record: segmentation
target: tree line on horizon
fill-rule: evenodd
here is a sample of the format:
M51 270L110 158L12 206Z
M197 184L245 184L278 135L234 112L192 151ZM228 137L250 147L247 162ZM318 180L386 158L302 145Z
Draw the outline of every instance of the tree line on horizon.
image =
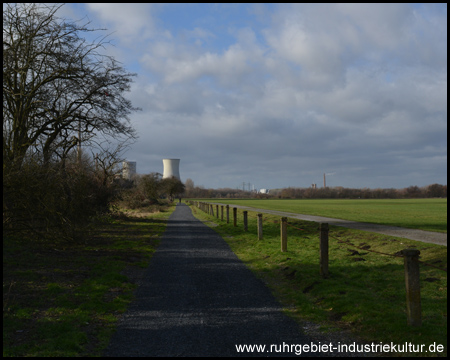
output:
M267 199L367 199L394 199L417 198L447 198L447 185L442 185L437 183L421 187L417 186L410 186L402 189L386 188L347 188L339 186L335 187L315 188L290 187L286 188L270 190L268 194L263 194L253 191L246 191L238 189L225 188L215 189L206 189L201 186L194 186L194 182L190 179L186 179L186 188L183 196L189 198L244 198Z
M83 239L84 232L99 216L110 211L111 205L120 200L129 207L138 208L160 203L163 198L187 197L262 198L369 198L447 197L447 186L435 184L422 188L412 186L402 190L388 189L354 189L336 188L314 189L291 188L274 190L267 195L231 189L206 189L196 186L190 178L183 184L177 179L162 179L160 173L142 175L130 181L118 177L124 151L138 136L129 121L129 115L138 110L125 96L136 74L129 73L113 57L103 54L109 42L106 37L98 37L92 41L87 40L99 30L90 28L88 23L72 22L58 17L57 12L63 5L55 4L14 3L5 5L3 12L3 234L9 235L24 231L33 233L40 237L52 237L56 239Z

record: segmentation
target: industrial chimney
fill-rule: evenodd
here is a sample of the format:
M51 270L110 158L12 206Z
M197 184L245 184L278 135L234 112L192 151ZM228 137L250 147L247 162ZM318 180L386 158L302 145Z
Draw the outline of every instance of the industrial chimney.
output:
M171 178L172 176L176 178L181 181L179 171L179 167L180 159L163 159L163 164L164 168L163 175L163 179L166 178Z

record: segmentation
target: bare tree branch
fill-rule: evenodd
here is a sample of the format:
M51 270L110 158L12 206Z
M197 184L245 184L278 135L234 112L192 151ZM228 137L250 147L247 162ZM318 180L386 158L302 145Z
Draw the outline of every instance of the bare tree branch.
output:
M94 134L103 133L113 136L125 135L132 138L137 136L130 124L128 115L137 110L123 94L130 90L130 85L135 74L129 73L112 57L102 54L102 50L107 43L106 38L102 37L97 41L92 43L83 38L81 34L99 30L87 28L89 24L80 25L56 17L56 12L62 5L17 4L6 4L3 14L3 156L5 160L19 167L27 153L40 151L47 162L52 156L60 145L67 149L68 144L72 144L74 137L78 139L78 130L81 125L83 137L89 137Z

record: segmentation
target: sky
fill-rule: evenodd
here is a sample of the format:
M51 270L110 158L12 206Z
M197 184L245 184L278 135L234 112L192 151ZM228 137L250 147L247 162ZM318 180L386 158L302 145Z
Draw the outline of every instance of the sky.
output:
M181 180L192 179L195 185L210 188L256 188L310 187L314 182L321 188L325 172L327 186L341 186L351 188L404 188L412 185L447 184L447 4L209 4L76 3L64 5L59 15L75 20L87 17L92 27L105 29L112 44L104 50L123 64L125 69L138 75L126 97L143 110L130 115L130 120L139 137L124 155L130 161L137 161L137 173L163 172L162 158L179 158Z

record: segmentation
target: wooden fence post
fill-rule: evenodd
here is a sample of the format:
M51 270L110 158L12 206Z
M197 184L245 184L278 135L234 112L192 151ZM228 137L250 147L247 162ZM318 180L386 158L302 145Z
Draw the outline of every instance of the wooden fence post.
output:
M282 217L281 220L280 231L281 229L281 252L286 252L287 250L287 217Z
M234 227L238 226L237 225L237 209L235 206L233 209L233 219Z
M243 215L244 227L244 231L247 232L248 230L248 211L243 211Z
M218 220L219 216L219 205L216 205L216 217Z
M328 234L329 230L328 223L321 223L319 227L320 231L320 248L319 252L320 260L320 273L324 279L328 277L328 262L329 258L328 249L329 248L328 241Z
M229 222L229 205L226 205L226 211L227 225Z
M420 281L419 263L418 258L420 251L415 249L403 249L402 253L404 257L405 277L406 291L407 315L407 323L411 326L421 326L422 322L421 315Z
M224 218L224 207L225 206L221 205L221 219L223 222Z
M263 234L262 217L263 216L260 212L258 215L257 213L257 228L258 240L264 239L263 238Z

